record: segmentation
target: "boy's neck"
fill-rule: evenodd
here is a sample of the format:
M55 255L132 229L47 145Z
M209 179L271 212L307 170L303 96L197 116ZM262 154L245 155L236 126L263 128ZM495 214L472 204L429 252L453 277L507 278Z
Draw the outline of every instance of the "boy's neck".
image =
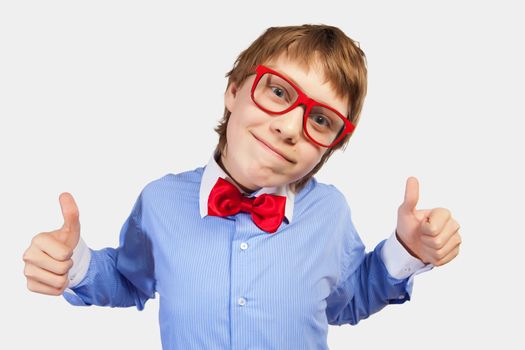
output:
M244 193L249 194L250 194L256 191L257 189L256 190L250 189L244 186L235 180L235 179L229 172L224 165L222 159L222 154L218 152L215 156L215 159L217 163L221 168L229 177Z

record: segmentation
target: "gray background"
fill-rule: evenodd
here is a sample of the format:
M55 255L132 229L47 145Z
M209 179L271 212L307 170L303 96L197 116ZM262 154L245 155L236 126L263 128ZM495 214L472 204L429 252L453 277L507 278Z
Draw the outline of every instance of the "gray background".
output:
M118 233L143 185L156 178L205 165L217 140L213 128L223 112L224 77L238 54L269 26L314 23L334 24L360 43L368 58L369 90L361 122L346 151L337 153L320 173L318 180L334 184L346 194L357 228L369 250L391 233L396 223L396 209L403 199L406 177L415 176L420 180L420 208L448 207L461 225L463 242L460 256L449 264L417 277L412 302L387 308L356 326L329 327L330 349L370 348L439 349L443 347L523 348L523 280L523 177L524 78L523 13L517 1L416 2L287 1L261 3L229 2L106 1L1 1L0 6L0 212L2 223L1 290L2 349L24 349L161 348L157 317L158 299L149 301L145 310L71 307L64 299L30 293L26 288L21 257L34 234L59 228L62 223L58 197L62 191L72 192L79 206L83 238L95 249L118 244Z

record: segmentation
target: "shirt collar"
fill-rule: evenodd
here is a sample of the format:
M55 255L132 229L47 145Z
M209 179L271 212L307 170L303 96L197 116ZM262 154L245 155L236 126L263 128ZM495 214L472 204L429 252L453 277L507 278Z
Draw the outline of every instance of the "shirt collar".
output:
M211 191L216 182L219 177L224 179L235 185L243 194L245 194L225 172L218 164L215 158L215 151L204 170L201 181L199 197L200 197L200 213L201 217L205 217L208 212L208 198ZM285 216L288 222L291 222L293 215L294 202L295 198L295 193L290 189L288 185L284 185L277 187L263 187L250 195L257 196L265 193L286 196L285 212Z

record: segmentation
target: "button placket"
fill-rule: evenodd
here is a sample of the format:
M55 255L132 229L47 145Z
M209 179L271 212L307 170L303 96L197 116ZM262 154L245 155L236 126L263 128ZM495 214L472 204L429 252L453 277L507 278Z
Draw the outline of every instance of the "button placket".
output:
M242 332L238 332L239 326L248 322L250 315L249 311L254 305L253 295L251 291L251 287L254 273L254 266L250 262L252 258L251 249L253 249L252 244L257 241L257 237L263 233L267 235L267 233L261 232L254 224L250 215L242 212L236 215L235 229L231 247L231 282L232 284L230 304L231 310L231 344L244 344L245 340ZM245 348L243 345L238 348Z

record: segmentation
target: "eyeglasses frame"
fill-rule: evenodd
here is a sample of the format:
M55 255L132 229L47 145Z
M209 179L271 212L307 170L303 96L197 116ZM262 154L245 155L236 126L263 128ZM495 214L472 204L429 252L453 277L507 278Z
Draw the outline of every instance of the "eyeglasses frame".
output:
M311 98L286 77L282 74L270 68L263 65L258 65L256 68L256 77L252 85L251 94L252 101L262 110L271 114L281 115L290 111L300 105L304 105L306 108L303 114L303 130L310 140L314 143L322 147L330 148L334 146L344 138L348 134L355 130L355 126L351 123L349 119L332 107L317 101ZM277 112L266 109L257 102L254 96L255 90L258 83L265 73L270 73L275 75L286 81L288 83L294 88L298 95L296 101L289 107L281 112ZM344 129L334 141L328 145L325 145L318 142L308 133L307 126L307 117L314 106L320 106L328 109L336 113L344 122Z

